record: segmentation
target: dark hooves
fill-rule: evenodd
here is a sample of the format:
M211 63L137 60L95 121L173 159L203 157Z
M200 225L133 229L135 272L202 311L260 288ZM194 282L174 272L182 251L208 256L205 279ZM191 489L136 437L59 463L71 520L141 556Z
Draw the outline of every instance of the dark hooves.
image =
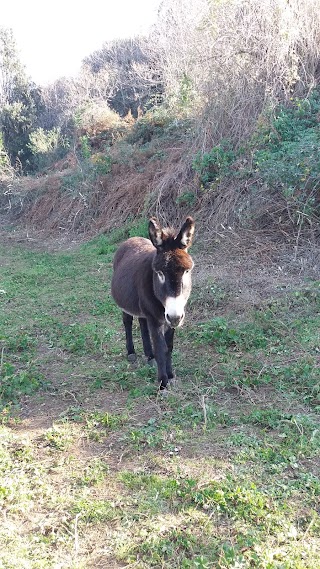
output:
M168 395L170 390L170 388L174 387L176 376L174 375L171 376L173 377L169 377L165 386L161 381L159 384L159 391L161 394L162 395Z
M169 388L168 390L169 384L166 385L168 386L164 386L161 384L159 385L158 394L162 396L160 397L165 397L169 396Z
M128 354L127 358L130 363L132 363L136 362L137 358L136 354L134 353L130 354Z

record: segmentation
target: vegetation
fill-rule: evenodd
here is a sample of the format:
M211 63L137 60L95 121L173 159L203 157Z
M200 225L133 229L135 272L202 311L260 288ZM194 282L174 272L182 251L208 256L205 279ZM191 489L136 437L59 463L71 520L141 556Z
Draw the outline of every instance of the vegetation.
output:
M176 0L165 0L160 7L157 23L147 36L107 43L84 60L81 72L75 79L60 79L47 88L34 86L26 77L18 58L12 34L7 30L1 30L0 70L3 77L0 107L2 190L1 202L11 213L22 215L33 205L33 222L39 226L48 220L49 200L52 212L59 210L61 227L87 232L89 225L99 231L127 221L130 215L153 214L155 210L169 220L180 217L191 207L202 221L209 217L216 228L227 225L253 229L272 227L277 234L299 240L302 233L314 240L318 230L319 220L318 115L319 109L318 72L320 33L319 11L315 0L262 3L257 0L242 3L232 0L220 2ZM40 188L32 179L12 179L12 172L50 174L59 170L53 184L55 190L48 197L46 180ZM117 191L123 183L128 191Z
M4 514L0 529L0 567L5 569L88 568L313 569L320 568L319 465L320 450L319 281L319 110L320 15L317 0L270 1L206 0L163 0L156 25L148 36L109 43L85 59L79 77L60 79L46 88L33 85L20 65L11 31L0 29L0 257L0 504ZM121 316L110 295L111 259L120 240L137 235L147 236L147 216L158 215L169 223L192 212L196 219L198 233L193 252L196 268L186 324L176 334L174 357L177 379L164 398L157 390L155 369L145 364L137 323L134 328L135 343L141 354L135 364L127 363Z
M133 223L69 252L48 253L17 246L13 242L0 246L3 265L1 288L2 305L1 336L1 503L7 514L0 532L1 560L4 567L47 568L59 563L74 569L95 566L155 567L280 568L315 569L320 552L318 503L320 488L318 465L320 449L319 422L320 398L319 351L319 281L314 281L265 299L256 309L245 308L241 320L233 314L231 294L211 283L205 298L204 287L195 285L187 323L177 337L175 359L178 381L165 398L157 396L156 373L140 359L136 365L127 364L120 312L109 295L112 256L118 240L146 231L140 223ZM199 306L203 308L201 322L196 322ZM212 317L218 306L224 315ZM139 333L135 327L137 346Z

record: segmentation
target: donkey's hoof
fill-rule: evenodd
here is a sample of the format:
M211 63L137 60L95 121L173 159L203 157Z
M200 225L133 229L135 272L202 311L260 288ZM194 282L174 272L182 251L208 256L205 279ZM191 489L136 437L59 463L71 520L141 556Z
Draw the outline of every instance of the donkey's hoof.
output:
M158 386L158 395L162 396L160 397L165 397L169 395L169 389L168 391L169 383L165 384L167 385L163 385L163 383L159 383Z
M174 373L172 376L168 378L168 382L167 387L170 386L174 386L176 382L176 376Z
M137 358L136 354L134 353L130 353L132 354L128 354L127 358L130 363L132 363L136 362Z
M168 389L166 388L161 388L163 389L159 389L158 394L159 392L159 396L163 398L167 398L170 394Z
M147 363L150 367L154 367L156 363L155 358L149 358L151 359L147 359Z
M167 395L170 388L170 380L167 379L165 383L164 385L164 383L160 381L158 385L158 389L160 394L163 395L165 392Z

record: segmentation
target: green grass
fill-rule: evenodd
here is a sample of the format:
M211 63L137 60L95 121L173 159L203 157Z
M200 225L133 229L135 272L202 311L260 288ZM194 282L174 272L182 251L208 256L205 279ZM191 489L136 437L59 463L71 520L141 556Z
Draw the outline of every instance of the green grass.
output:
M121 316L110 295L111 263L117 241L142 229L139 223L94 240L70 253L45 253L12 246L0 246L4 261L1 275L0 366L0 396L2 424L0 428L0 503L5 515L0 530L0 567L28 569L105 567L235 569L317 569L320 565L319 471L320 449L319 282L302 283L297 290L267 299L255 310L250 309L239 319L228 311L229 294L208 279L203 287L195 282L190 309L202 317L201 323L190 320L177 332L174 359L178 380L166 397L158 397L155 369L145 365L137 323L133 328L139 361L133 366L126 361ZM223 315L214 317L216 307Z

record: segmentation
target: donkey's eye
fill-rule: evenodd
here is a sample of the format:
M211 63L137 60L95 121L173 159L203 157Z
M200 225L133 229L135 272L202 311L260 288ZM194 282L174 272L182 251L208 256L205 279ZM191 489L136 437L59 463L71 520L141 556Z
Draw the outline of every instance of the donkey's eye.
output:
M161 284L164 284L165 280L165 276L163 272L161 271L157 271L157 273L159 280Z

